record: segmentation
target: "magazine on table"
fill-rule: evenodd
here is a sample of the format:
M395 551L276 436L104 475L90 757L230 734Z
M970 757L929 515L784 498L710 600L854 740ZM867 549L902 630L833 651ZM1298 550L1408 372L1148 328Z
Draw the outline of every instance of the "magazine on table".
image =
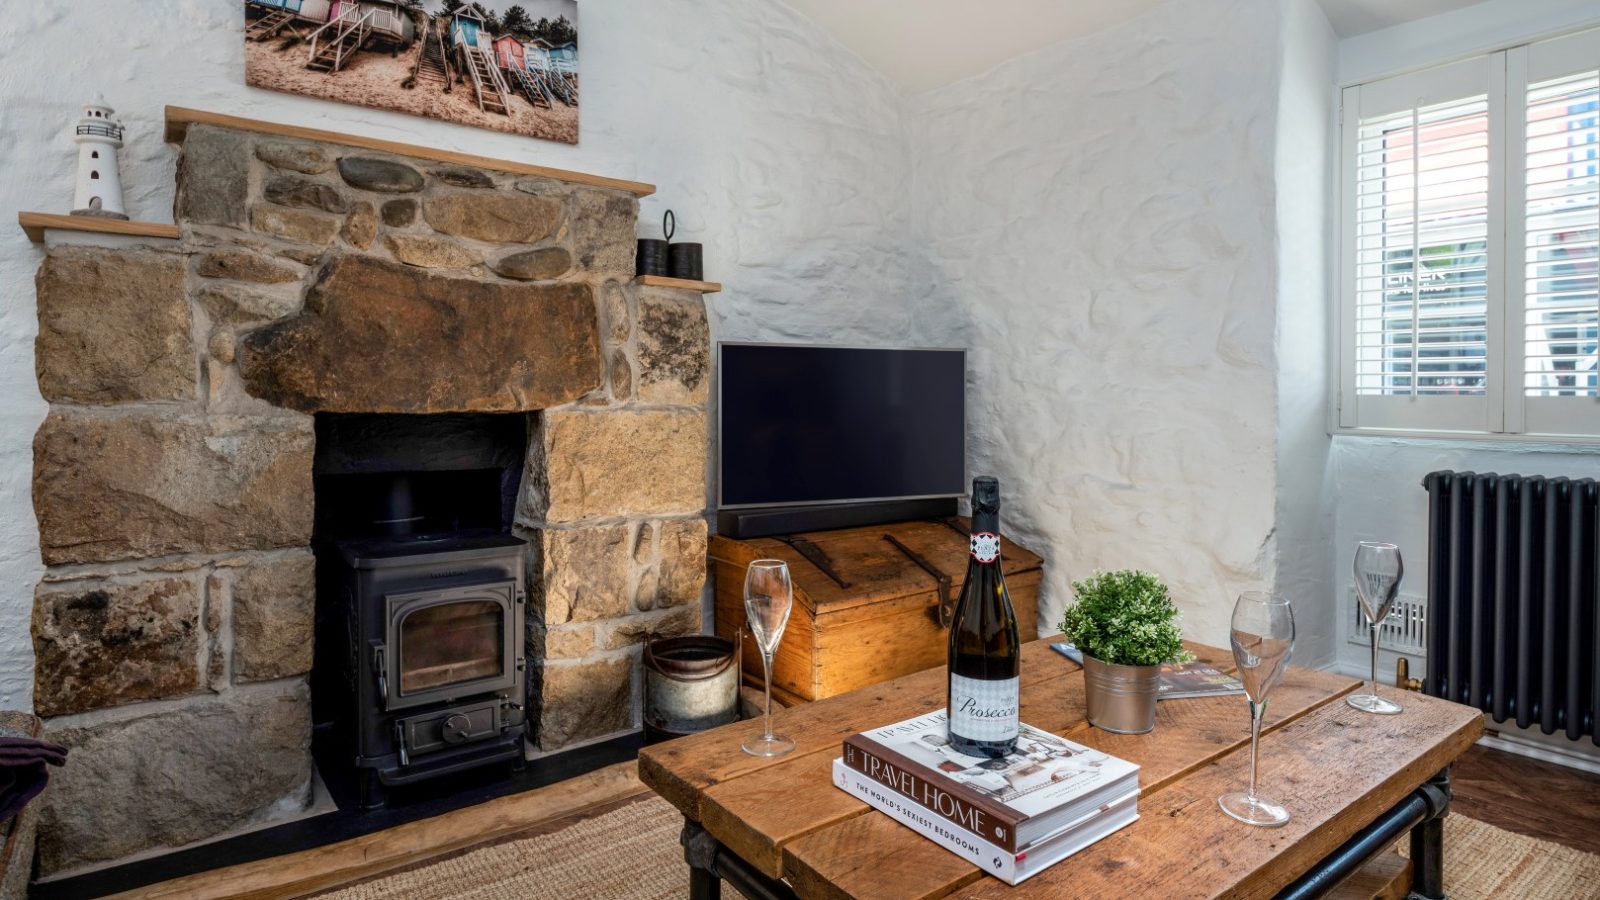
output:
M1196 660L1184 663L1166 663L1161 665L1158 700L1163 700L1236 695L1243 696L1245 692L1242 684L1235 678L1202 661ZM1069 642L1055 642L1050 647L1082 666L1082 652Z

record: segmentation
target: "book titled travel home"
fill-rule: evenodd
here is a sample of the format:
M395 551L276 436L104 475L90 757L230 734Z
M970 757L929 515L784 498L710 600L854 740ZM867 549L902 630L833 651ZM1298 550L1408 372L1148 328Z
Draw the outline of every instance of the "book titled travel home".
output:
M1244 687L1239 680L1202 661L1195 660L1187 663L1165 663L1161 665L1158 699L1162 700L1237 695L1245 695ZM1082 653L1073 644L1066 642L1051 643L1051 648L1077 663L1082 665Z
M841 757L833 762L834 781L837 786L991 875L1013 885L1043 870L1137 820L1137 788L1121 796L1109 798L1076 820L1065 824L1055 833L1020 852L1008 850L948 821L895 791L849 767Z
M1022 723L1015 752L995 760L966 756L954 751L948 741L945 711L938 711L851 736L844 741L843 765L946 821L1010 853L1020 853L1094 811L1104 800L1137 791L1138 766Z

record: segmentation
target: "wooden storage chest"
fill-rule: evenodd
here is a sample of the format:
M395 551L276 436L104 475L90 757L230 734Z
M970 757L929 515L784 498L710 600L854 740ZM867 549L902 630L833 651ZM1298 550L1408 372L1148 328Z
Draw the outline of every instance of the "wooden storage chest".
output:
M745 540L713 536L709 548L715 596L715 632L732 640L745 622L743 583L746 566L756 558L778 558L788 563L795 590L794 608L774 660L774 696L785 704L820 699L946 663L948 633L939 620L942 575L948 579L950 600L958 599L968 563L967 519L927 520ZM1008 540L1003 545L1002 564L1024 642L1035 639L1042 559ZM747 681L760 685L762 661L753 640L746 633L743 659Z

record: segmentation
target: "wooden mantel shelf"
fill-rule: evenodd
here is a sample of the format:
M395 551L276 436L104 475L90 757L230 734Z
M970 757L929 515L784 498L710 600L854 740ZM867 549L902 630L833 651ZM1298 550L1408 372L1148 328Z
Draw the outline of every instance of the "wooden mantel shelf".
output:
M655 193L655 185L590 174L343 133L263 121L167 105L165 109L165 140L170 143L180 143L190 125L202 124L272 135L318 141L472 167L548 178L579 184L622 191L642 197Z
M18 222L30 240L36 243L43 243L45 229L52 229L126 236L177 240L181 235L176 225L160 223L34 212L18 212Z
M690 290L702 293L713 293L720 292L722 288L721 283L648 275L636 277L636 282L644 286Z

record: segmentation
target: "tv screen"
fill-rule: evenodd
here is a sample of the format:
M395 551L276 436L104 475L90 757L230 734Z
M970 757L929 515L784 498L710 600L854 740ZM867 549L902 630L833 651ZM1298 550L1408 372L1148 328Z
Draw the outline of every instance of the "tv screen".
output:
M722 508L836 503L853 501L958 496L964 494L965 352L960 350L869 349L730 343L720 345L719 502Z

